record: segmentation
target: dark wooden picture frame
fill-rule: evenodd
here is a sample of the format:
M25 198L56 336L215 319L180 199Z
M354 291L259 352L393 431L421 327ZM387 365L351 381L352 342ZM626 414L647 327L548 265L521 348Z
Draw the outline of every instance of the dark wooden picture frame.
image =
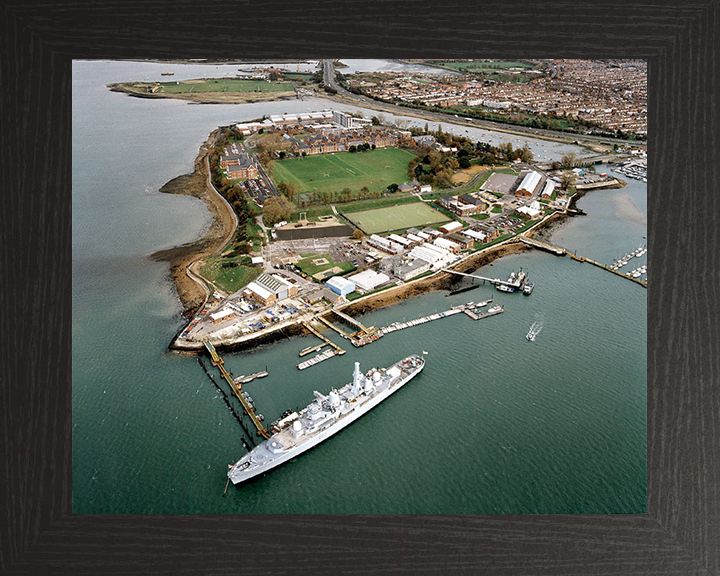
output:
M268 573L359 574L393 573L424 574L720 574L720 346L718 314L718 207L720 11L717 0L677 2L537 3L292 3L288 2L191 5L153 0L139 5L106 0L84 4L65 2L38 4L7 0L0 5L0 116L0 167L3 207L0 211L1 280L0 447L0 574L245 574L262 569ZM73 58L232 57L466 57L481 54L485 57L647 58L649 65L649 239L654 277L648 296L648 513L643 515L393 516L111 516L71 515L71 497L71 62Z

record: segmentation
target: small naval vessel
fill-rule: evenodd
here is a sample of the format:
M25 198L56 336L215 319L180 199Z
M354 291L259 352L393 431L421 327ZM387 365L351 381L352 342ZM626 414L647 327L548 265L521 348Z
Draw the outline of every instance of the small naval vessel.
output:
M343 429L373 408L417 375L424 368L425 360L420 356L412 355L387 368L373 368L363 375L356 361L352 382L337 390L333 389L326 396L314 390L315 400L298 412L290 412L271 427L272 435L229 468L228 477L236 485L268 471L301 454Z

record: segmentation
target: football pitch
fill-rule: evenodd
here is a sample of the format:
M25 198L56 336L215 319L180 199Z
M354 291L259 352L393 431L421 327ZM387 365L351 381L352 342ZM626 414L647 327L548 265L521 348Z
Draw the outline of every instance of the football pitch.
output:
M254 92L277 91L294 91L294 86L289 83L276 83L259 80L247 80L231 78L222 78L218 79L194 80L175 82L162 82L160 92L169 94L211 92Z
M343 152L274 161L272 172L272 177L275 182L284 181L294 183L301 193L333 191L339 192L346 188L356 192L365 187L372 191L381 191L391 183L402 184L408 180L407 166L414 155L409 151L392 148L384 148L358 153Z
M379 233L416 227L420 228L437 223L449 221L448 217L423 202L419 201L410 204L406 204L358 212L342 214L368 234Z

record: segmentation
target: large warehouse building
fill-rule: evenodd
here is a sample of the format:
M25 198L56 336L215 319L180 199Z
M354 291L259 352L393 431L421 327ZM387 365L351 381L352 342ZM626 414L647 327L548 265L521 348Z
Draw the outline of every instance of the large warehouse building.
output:
M281 276L277 274L268 275L270 274L263 273L254 281L249 284L243 293L252 299L260 302L264 305L269 305L289 297L297 296L298 292L298 287Z
M364 271L349 278L349 279L353 281L358 290L365 292L368 292L389 281L390 279L386 274L378 273L371 269L368 269Z

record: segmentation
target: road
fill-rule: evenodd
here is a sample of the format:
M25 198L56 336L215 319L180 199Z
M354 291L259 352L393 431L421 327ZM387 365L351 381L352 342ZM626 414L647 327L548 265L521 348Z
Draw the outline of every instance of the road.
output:
M337 92L340 99L351 100L350 103L397 115L412 116L464 126L471 126L477 128L543 139L563 142L572 144L577 141L581 144L604 144L608 145L628 143L637 146L646 146L646 142L638 141L629 141L598 136L577 134L565 134L554 131L506 124L483 120L467 118L459 118L452 114L429 112L377 101L366 97L351 93L346 90L336 82L333 61L326 58L323 62L323 80L325 85L334 88Z

